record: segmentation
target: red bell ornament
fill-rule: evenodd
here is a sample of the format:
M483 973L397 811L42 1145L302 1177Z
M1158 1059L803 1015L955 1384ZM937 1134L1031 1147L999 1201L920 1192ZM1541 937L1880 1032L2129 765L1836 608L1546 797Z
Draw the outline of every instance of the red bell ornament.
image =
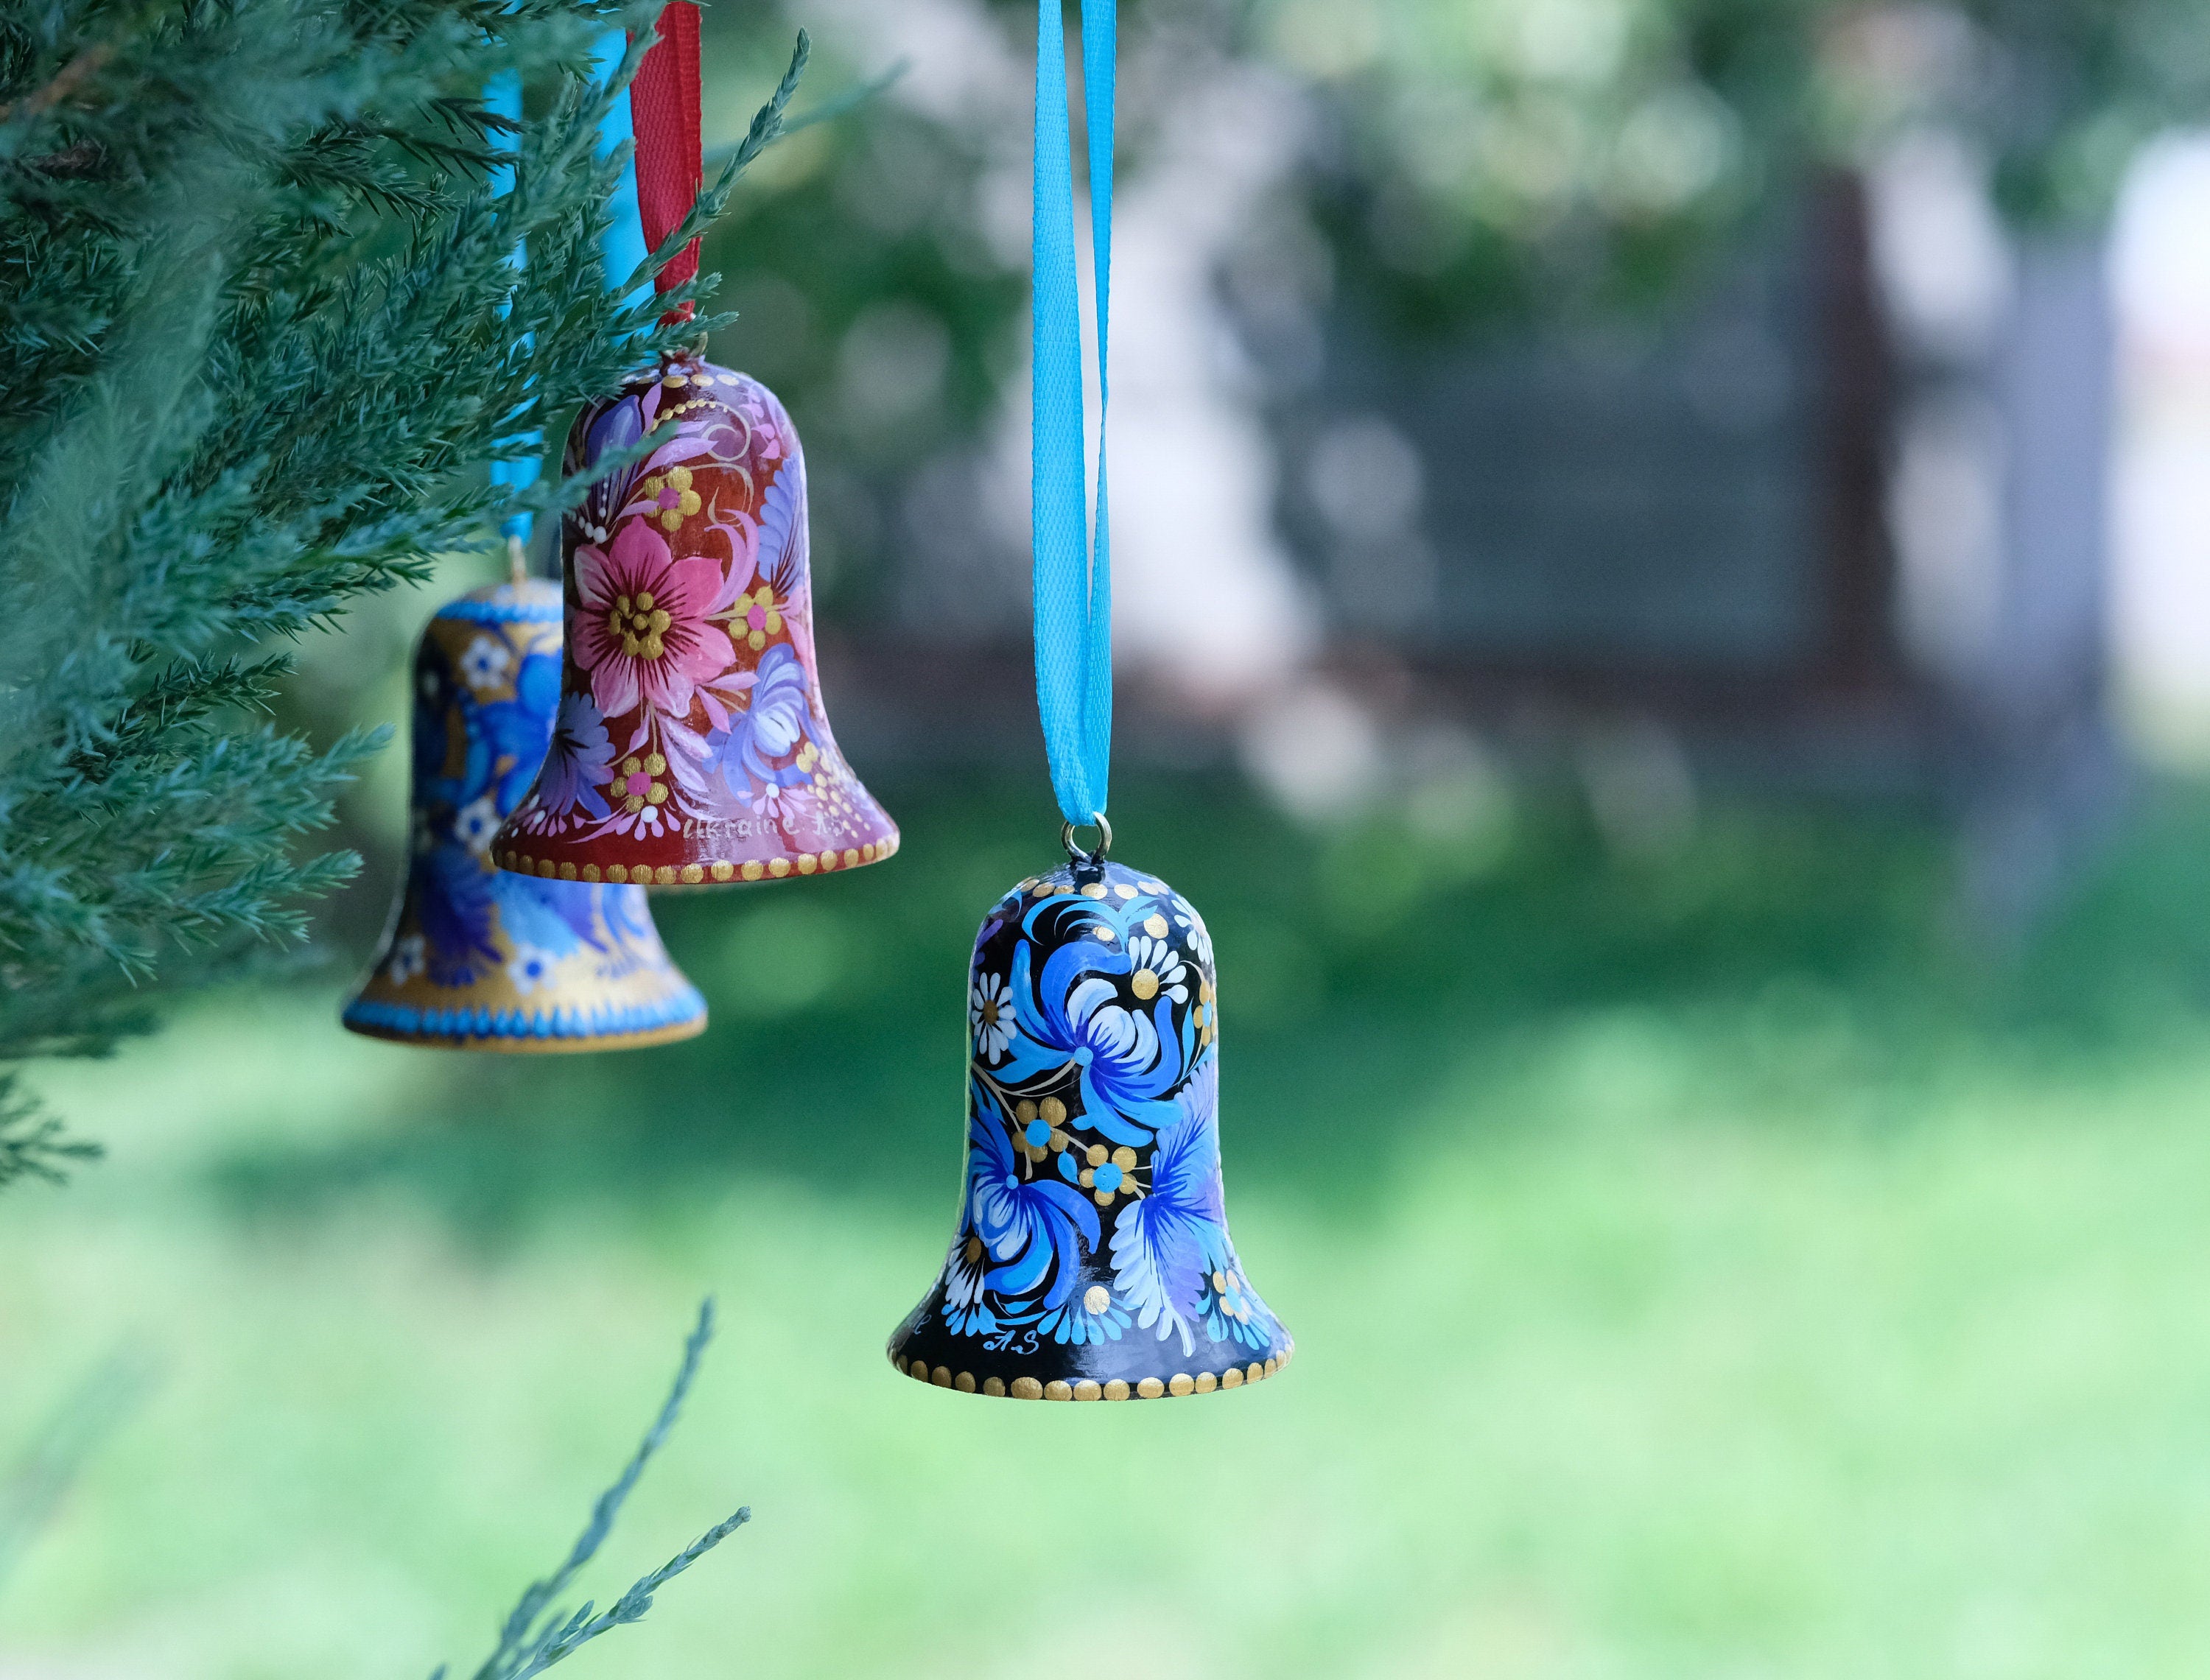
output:
M494 842L502 868L547 879L669 886L752 882L847 869L888 858L898 846L897 829L839 754L823 706L813 638L804 454L778 399L758 382L685 352L669 356L612 399L586 406L567 439L563 470L572 476L668 427L657 446L600 480L563 525L565 651L557 722L540 774Z

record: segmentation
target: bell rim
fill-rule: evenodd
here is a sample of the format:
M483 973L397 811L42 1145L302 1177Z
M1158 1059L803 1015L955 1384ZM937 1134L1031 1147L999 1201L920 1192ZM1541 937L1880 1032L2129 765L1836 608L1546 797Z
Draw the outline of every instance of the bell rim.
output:
M595 885L643 886L656 893L709 890L785 883L800 879L844 874L887 861L900 850L903 835L892 826L886 838L856 846L751 859L691 859L680 864L607 864L550 859L528 853L501 832L493 840L491 855L498 870L527 877Z
M1067 1402L1195 1398L1209 1394L1229 1392L1277 1376L1289 1366L1295 1351L1295 1340L1285 1333L1283 1346L1265 1358L1216 1371L1179 1370L1166 1377L1146 1376L1133 1383L1117 1377L1101 1382L1094 1378L1016 1376L1009 1381L996 1373L978 1380L974 1374L919 1358L903 1359L895 1344L885 1350L893 1369L904 1376L928 1386L981 1398Z
M341 1011L340 1024L347 1030L362 1037L416 1047L518 1055L577 1054L647 1048L687 1040L703 1034L709 1024L709 1015L702 997L692 1012L655 1026L601 1033L540 1033L528 1030L445 1031L391 1025L368 1018L359 1012L365 1000L356 997Z
M703 1020L648 1033L564 1039L510 1039L457 1035L408 1033L344 1022L346 1029L365 1038L414 1047L506 1055L571 1055L648 1048L685 1040L704 1033L706 1022Z

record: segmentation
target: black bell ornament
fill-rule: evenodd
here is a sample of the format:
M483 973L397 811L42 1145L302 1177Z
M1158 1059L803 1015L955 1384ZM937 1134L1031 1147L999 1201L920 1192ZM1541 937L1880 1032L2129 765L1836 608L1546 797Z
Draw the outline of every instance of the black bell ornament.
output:
M1210 1393L1271 1376L1292 1355L1294 1341L1249 1284L1227 1229L1217 1141L1218 1010L1211 940L1195 909L1160 880L1105 860L1102 851L1010 890L983 921L970 961L967 1146L958 1224L939 1280L890 1340L889 1357L903 1373L942 1388L1019 1399L1121 1400Z

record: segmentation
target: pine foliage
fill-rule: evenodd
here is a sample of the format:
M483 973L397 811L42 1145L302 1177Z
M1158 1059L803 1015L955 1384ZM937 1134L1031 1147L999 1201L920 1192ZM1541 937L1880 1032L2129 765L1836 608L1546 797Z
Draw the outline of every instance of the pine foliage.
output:
M621 158L597 155L597 126L609 90L590 79L591 51L610 26L630 26L636 43L615 83L634 70L658 7L521 0L0 0L0 1059L95 1052L149 1022L154 992L223 975L305 933L302 902L349 877L357 858L299 850L381 731L316 746L268 721L271 683L289 668L284 644L361 594L423 577L433 555L486 543L501 506L486 471L495 456L518 454L675 333L603 286L597 247ZM716 214L740 167L776 135L805 51L746 145L661 256ZM486 82L508 71L523 76L533 114L517 127L486 111ZM572 491L545 484L522 499L548 508ZM55 1140L16 1128L49 1168Z
M751 1519L749 1507L740 1507L634 1583L609 1608L599 1611L590 1600L570 1612L554 1605L597 1554L643 1471L672 1432L715 1329L715 1302L708 1298L685 1343L679 1371L661 1409L619 1478L598 1497L584 1528L558 1569L527 1588L502 1625L496 1647L475 1671L472 1680L529 1680L613 1628L643 1620L660 1588L697 1562ZM441 1665L431 1680L444 1680L448 1671Z

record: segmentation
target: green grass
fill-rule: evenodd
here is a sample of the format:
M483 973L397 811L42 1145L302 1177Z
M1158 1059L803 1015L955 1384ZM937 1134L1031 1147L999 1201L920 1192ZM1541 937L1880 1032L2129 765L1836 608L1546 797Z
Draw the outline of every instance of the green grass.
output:
M118 1342L154 1346L165 1374L0 1594L0 1673L45 1680L389 1680L476 1655L522 1581L551 1564L655 1406L697 1296L718 1294L725 1325L678 1440L643 1487L591 1585L602 1599L741 1501L756 1522L565 1673L666 1677L1958 1677L2199 1676L2210 1667L2210 803L2164 795L2014 965L1978 965L1943 938L1944 854L1912 822L1808 811L1716 812L1677 856L1615 859L1567 817L1388 820L1314 839L1217 784L1124 791L1121 848L1205 908L1221 949L1226 1170L1239 1246L1301 1349L1282 1381L1205 1400L1107 1408L982 1403L897 1379L881 1342L929 1280L950 1230L959 1125L962 954L989 898L1046 858L1054 825L1027 782L888 789L909 839L893 865L794 888L661 900L662 926L716 1012L708 1039L653 1053L532 1063L408 1052L338 1033L330 992L210 1001L160 1040L43 1083L114 1156L66 1191L12 1190L0 1207L0 1442L15 1441Z

